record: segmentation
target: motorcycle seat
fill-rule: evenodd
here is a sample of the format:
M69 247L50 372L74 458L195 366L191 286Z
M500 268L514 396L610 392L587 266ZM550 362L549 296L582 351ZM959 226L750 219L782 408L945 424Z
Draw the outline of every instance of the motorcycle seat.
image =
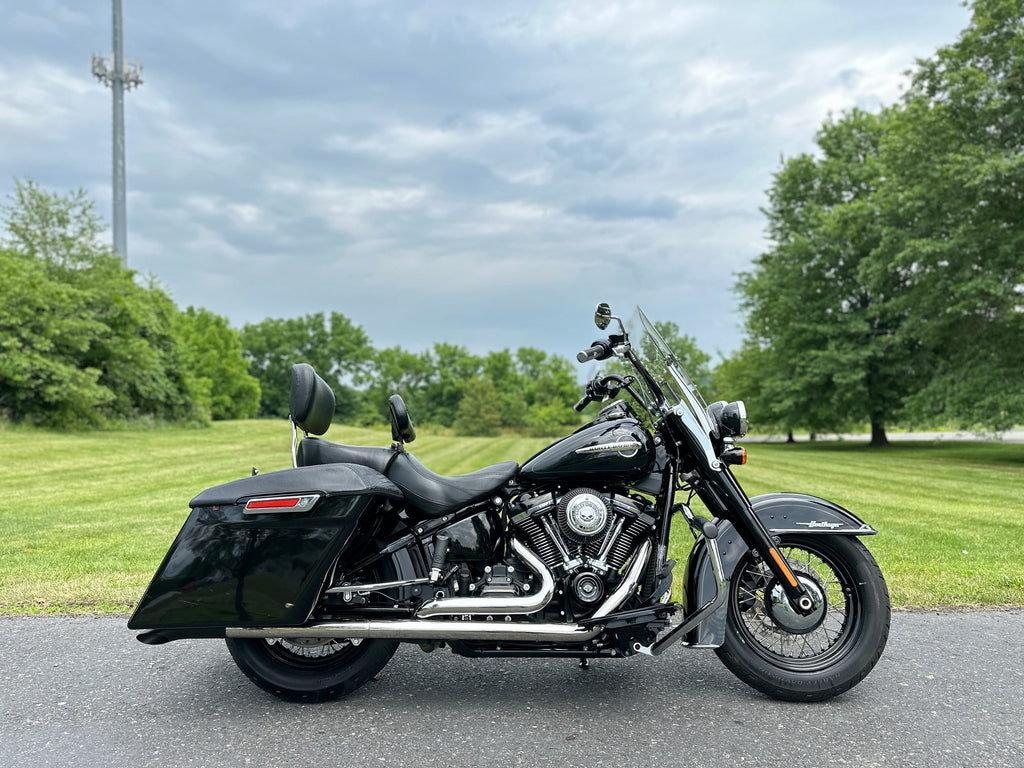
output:
M300 442L297 453L297 465L308 466L324 464L343 463L363 465L385 474L389 464L395 455L394 451L388 447L354 446L339 444L318 438L306 437Z
M440 517L466 505L482 500L498 490L516 475L520 466L515 462L505 462L464 475L448 477L436 474L425 467L409 453L386 447L349 446L307 436L299 445L297 456L299 466L338 463L358 464L369 467L383 474L403 491L410 512L426 517Z
M466 505L482 500L494 493L515 476L520 466L513 461L496 464L465 475L455 476L443 476L430 471L409 453L402 452L396 454L385 474L390 481L403 490L408 507L428 517L440 517Z

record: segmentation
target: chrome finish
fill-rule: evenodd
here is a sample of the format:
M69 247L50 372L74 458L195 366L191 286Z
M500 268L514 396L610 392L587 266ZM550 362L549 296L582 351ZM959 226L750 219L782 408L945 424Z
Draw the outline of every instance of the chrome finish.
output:
M297 456L298 434L298 429L290 415L289 419L292 429L292 446L291 450L292 460L292 467L297 469Z
M589 493L581 493L572 497L567 503L565 509L565 523L577 535L585 537L591 537L599 533L607 521L608 515L607 507L604 502L599 496Z
M826 610L825 596L816 580L799 573L797 578L807 592L807 597L801 598L810 602L807 607L813 611L805 616L795 610L786 595L782 585L777 583L765 594L766 612L775 624L792 633L799 634L808 632L819 626Z
M600 619L615 611L635 590L648 563L652 548L652 543L648 539L641 546L636 553L619 586L599 608L592 615L591 619Z
M536 555L516 539L511 539L511 548L541 579L536 593L518 597L457 597L434 600L424 605L417 611L416 616L422 618L436 616L474 614L503 614L520 615L534 613L546 606L555 593L555 586L552 574Z
M410 580L401 580L386 582L366 584L344 585L330 588L326 590L326 594L344 594L363 593L388 589L398 587L430 583L429 578L419 578Z
M408 620L367 620L340 622L324 622L295 627L228 627L225 632L228 638L284 638L293 643L300 638L332 638L341 639L384 638L404 640L474 640L584 643L600 635L605 628L600 624L585 627L575 624L559 624L509 621L433 620L412 619ZM601 618L615 611L636 588L643 573L651 552L651 542L646 540L635 555L618 588L595 612L594 618ZM538 572L542 579L552 577L543 564L524 546L513 539L513 547L519 556ZM449 605L458 601L475 605L466 615L477 611L477 607L484 602L509 602L476 598L451 598L443 602ZM494 611L495 614L510 614L512 611Z
M435 620L369 620L319 623L298 627L263 627L227 628L225 634L232 638L284 638L291 642L304 637L345 639L382 638L405 640L482 640L505 641L540 641L570 643L584 643L598 636L605 628L601 625L585 627L574 624L553 624L526 622Z
M615 451L622 452L625 457L630 458L636 455L643 446L640 442L633 440L623 440L618 442L600 444L591 446L586 446L575 450L575 454L582 454L597 453L605 451Z
M246 502L243 512L248 515L300 513L310 511L321 497L319 493L312 494L301 494L253 497ZM288 500L295 499L296 503L292 506L270 507L253 507L252 505L262 502L270 502Z
M715 612L723 607L726 603L728 592L725 575L720 553L716 539L705 539L711 557L712 567L716 582L716 595L703 606L684 620L680 625L670 630L650 646L643 646L638 643L634 643L633 650L644 655L656 656L662 653L679 638L687 633Z

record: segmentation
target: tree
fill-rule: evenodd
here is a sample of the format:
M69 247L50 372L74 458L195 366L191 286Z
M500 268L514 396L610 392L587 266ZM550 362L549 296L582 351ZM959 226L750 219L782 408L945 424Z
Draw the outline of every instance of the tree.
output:
M899 414L905 397L917 387L926 371L921 363L926 353L914 335L902 333L903 318L898 301L907 284L901 272L875 270L873 256L883 237L875 195L886 174L878 153L891 113L873 115L856 110L824 125L817 137L821 159L805 154L785 162L769 192L768 231L773 246L754 261L754 268L738 280L750 343L772 356L762 392L775 404L777 417L791 427L798 423L813 431L835 430L867 420L872 428L872 445L886 445L885 426Z
M198 392L183 363L183 349L170 328L178 309L154 282L141 286L110 249L97 241L101 227L91 202L81 190L63 196L41 190L34 182L18 182L11 206L4 208L4 287L0 321L0 401L13 417L52 425L83 426L102 424L107 420L149 418L203 422L207 417Z
M193 379L207 395L210 415L214 420L251 418L257 413L260 402L260 387L257 379L249 375L238 332L229 326L227 319L203 308L189 307L186 311L175 315L173 330L185 347L185 361Z
M494 384L488 377L477 377L466 382L463 395L459 403L457 416L453 424L454 431L459 435L482 436L493 436L497 433L502 421L499 395Z
M875 282L896 273L906 285L893 310L901 314L905 331L929 350L927 382L906 400L914 417L1003 430L1024 419L1024 298L1024 133L1024 8L1018 0L980 0L973 5L971 22L954 44L942 47L928 60L920 61L881 149L888 176L878 195L885 232L869 276Z
M260 388L260 415L286 417L289 411L289 396L292 365L302 362L310 364L331 387L336 397L338 418L351 421L358 415L361 399L347 381L358 379L373 356L373 351L365 331L339 312L331 312L328 322L322 313L287 319L267 319L259 323L245 325L240 334L244 354L249 361L249 371L258 380Z

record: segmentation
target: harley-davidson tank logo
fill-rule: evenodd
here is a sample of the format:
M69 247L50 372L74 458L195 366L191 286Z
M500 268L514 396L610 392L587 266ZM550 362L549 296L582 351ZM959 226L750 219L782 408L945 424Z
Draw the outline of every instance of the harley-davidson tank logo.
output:
M809 528L822 528L833 529L842 527L842 523L822 521L811 521L807 522L797 522L794 524L807 526Z
M574 453L581 454L598 453L608 451L618 452L625 457L630 458L637 455L641 447L641 443L635 440L623 440L614 442L598 444L577 449Z

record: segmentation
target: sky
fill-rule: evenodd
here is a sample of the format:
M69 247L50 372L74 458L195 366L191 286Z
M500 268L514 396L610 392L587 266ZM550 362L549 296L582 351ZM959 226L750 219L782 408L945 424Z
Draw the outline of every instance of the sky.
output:
M727 2L565 0L517 1L123 0L125 57L142 63L144 84L126 95L128 265L159 280L180 307L202 306L227 317L235 327L268 318L340 311L365 329L375 346L420 350L442 340L478 352L532 345L570 358L599 335L591 320L600 300L625 317L639 304L653 320L673 321L715 359L739 347L743 333L734 280L766 246L762 206L782 159L815 149L814 135L825 119L855 107L873 111L898 99L914 61L955 40L970 18L958 0ZM0 199L7 203L17 177L59 192L85 187L108 226L111 216L111 94L90 72L90 54L110 55L112 10L109 0L7 1L0 22Z

